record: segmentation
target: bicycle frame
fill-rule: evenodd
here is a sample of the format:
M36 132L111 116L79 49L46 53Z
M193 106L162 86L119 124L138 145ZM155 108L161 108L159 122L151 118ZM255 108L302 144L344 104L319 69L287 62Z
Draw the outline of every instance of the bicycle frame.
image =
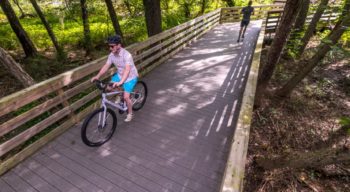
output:
M119 108L119 114L122 114L126 111L130 110L127 105L125 99L123 100L124 95L127 95L123 89L114 89L110 90L111 83L105 83L99 80L95 80L96 87L100 90L100 108L95 110L85 119L81 129L81 133L82 141L87 145L91 147L100 146L109 140L112 136L116 129L117 125L117 112ZM146 101L147 95L147 86L142 80L136 83L134 91L130 93L131 106L133 111L137 111L141 109ZM115 100L115 96L117 96L117 100L121 96L121 102Z
M123 107L117 104L116 103L109 100L106 98L109 96L120 94L124 93L122 92L124 91L113 91L115 92L103 93L102 92L102 96L101 107L102 107L106 109L107 107L106 103L107 104L108 104L123 111L126 111L127 110L127 106L123 106Z
M124 106L121 106L117 104L116 103L109 100L108 99L107 97L119 94L123 95L124 91L112 91L114 92L102 93L101 95L102 97L101 106L104 110L103 114L102 125L106 124L105 123L105 120L107 108L107 104L125 112L126 110L127 112L128 108L124 100L123 105ZM101 122L101 118L100 116L98 122ZM131 92L130 94L136 94L135 92Z

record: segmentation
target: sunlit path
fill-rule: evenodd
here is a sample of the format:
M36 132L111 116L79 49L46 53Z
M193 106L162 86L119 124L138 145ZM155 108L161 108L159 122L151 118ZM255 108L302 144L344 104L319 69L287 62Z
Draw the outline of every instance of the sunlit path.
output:
M61 191L65 192L76 191L100 191L157 192L170 191L174 192L185 191L212 192L218 191L224 171L231 139L234 133L234 126L237 120L243 91L249 70L252 57L262 21L252 21L247 30L246 36L243 42L237 43L239 23L218 25L197 41L151 72L143 80L147 83L149 90L148 99L143 109L135 113L135 119L130 123L123 123L124 115L118 116L118 124L117 131L109 142L98 148L90 148L83 144L80 138L80 124L74 127L62 135L0 178L0 191L8 192L15 191Z

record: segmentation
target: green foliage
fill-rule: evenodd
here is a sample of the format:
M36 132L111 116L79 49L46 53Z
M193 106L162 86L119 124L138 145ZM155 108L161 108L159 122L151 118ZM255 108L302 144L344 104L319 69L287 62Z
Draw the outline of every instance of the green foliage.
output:
M83 45L83 30L81 16L81 10L79 1L64 1L60 0L58 4L52 3L47 3L50 1L38 1L39 5L44 13L52 28L60 45L66 48L74 49ZM147 33L144 19L143 6L142 1L136 0L125 0L123 1L118 1L115 5L116 12L119 17L119 22L125 37L126 45L147 39ZM201 0L178 0L174 1L170 0L161 0L162 12L162 24L163 30L171 28L189 20L199 15L201 6ZM88 1L88 5L89 19L92 43L96 47L102 45L106 37L114 33L114 30L104 1ZM19 20L22 25L37 48L41 51L52 49L53 45L41 21L38 17L27 17ZM4 14L0 11L0 46L7 50L21 50L21 46L16 36L13 32ZM224 1L207 1L205 13L225 6ZM25 1L20 1L21 6L26 14L30 14L35 15L35 11L29 2ZM185 2L189 3L190 17L186 19L183 8ZM248 2L245 0L235 0L236 6L245 6ZM260 0L254 2L254 4L267 3L271 3L273 0ZM16 5L12 4L19 17L20 13Z
M344 126L348 126L347 130L347 134L350 135L350 117L342 117L339 119L339 123L340 125L346 127Z
M350 117L341 117L339 121L340 125L345 126L346 126L350 125Z

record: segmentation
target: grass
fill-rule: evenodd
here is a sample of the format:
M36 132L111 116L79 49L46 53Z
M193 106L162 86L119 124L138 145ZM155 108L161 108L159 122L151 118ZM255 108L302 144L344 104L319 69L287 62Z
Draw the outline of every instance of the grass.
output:
M63 12L56 8L44 7L45 15L50 24L59 43L64 46L75 47L81 47L83 38L83 32L82 21L78 11L70 12ZM106 37L114 33L114 29L104 4L98 4L89 9L89 20L91 36L94 46L98 45L104 42ZM131 17L126 16L118 18L121 28L126 39L126 45L142 41L147 38L147 33L145 21L143 14ZM38 49L45 51L53 46L51 41L41 21L38 17L27 17L20 20L20 22L27 33ZM21 48L20 44L12 30L3 13L0 12L0 47L1 47L7 50L17 50ZM162 22L163 29L165 30L178 25L192 18L185 18L181 11L171 10L166 13L163 13ZM211 6L209 11L215 8Z

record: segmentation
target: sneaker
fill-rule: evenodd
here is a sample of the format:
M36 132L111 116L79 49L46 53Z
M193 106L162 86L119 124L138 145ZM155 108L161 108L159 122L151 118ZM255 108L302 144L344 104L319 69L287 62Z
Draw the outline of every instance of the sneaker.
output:
M133 114L131 113L132 114L127 114L126 119L123 121L127 122L130 122L133 118Z

